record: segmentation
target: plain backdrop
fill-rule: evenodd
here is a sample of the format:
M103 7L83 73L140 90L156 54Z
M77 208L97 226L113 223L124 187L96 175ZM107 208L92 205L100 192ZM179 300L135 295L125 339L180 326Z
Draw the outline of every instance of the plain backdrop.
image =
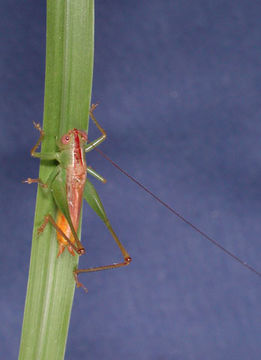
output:
M261 28L260 21L261 3L257 1L179 0L143 0L119 1L97 0L95 19L95 58L92 101L101 103L95 114L108 133L108 140L100 147L121 166L192 222L260 271L261 207L260 177L261 173ZM109 182L105 185L95 183L115 230L132 256L133 262L128 268L86 275L84 281L90 291L87 295L81 290L76 290L66 355L67 360L85 359L126 360L187 360L200 359L223 360L260 359L261 343L261 279L241 266L175 217L95 153L90 153L87 160ZM0 83L1 125L0 137L1 157L1 235L0 266L1 286L0 309L0 359L17 359L30 255L36 187L23 185L22 178L37 177L39 162L28 154L38 135L31 125L33 121L42 122L44 87L45 40L45 0L26 1L11 0L0 3L1 79ZM84 218L83 241L89 253L80 261L81 267L117 262L121 255L100 220L86 207ZM97 133L91 123L89 137L95 138Z

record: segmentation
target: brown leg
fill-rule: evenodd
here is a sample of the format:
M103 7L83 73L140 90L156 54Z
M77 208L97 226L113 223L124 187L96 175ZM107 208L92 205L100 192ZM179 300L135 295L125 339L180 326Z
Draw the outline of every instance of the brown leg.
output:
M78 274L85 272L93 272L111 269L122 267L130 264L130 263L132 259L129 257L123 260L125 261L121 263L118 263L109 265L94 267L86 269L75 269L73 273L76 284L77 287L81 287L87 292L88 292L87 288L78 280Z
M38 228L38 234L42 233L49 221L52 225L53 225L57 232L59 232L70 245L76 252L79 255L81 255L85 253L85 249L83 247L79 248L76 247L72 242L61 229L56 223L52 216L52 215L49 214L45 216L43 224Z
M106 225L111 233L115 241L119 247L122 253L124 261L122 262L109 265L95 267L84 269L75 269L73 273L77 288L78 287L82 287L86 292L88 291L86 287L78 280L78 275L81 273L92 272L105 270L117 268L129 265L132 260L130 256L124 247L111 227L110 224L106 224Z
M28 179L21 182L30 184L34 183L38 183L41 187L46 188L48 187L48 185L44 183L43 182L40 178L34 179L30 178L26 178Z
M96 108L99 105L97 104L92 104L92 105L89 112L91 118L95 124L98 129L99 129L102 134L105 139L106 137L106 133L105 131L100 125L96 119L93 114L93 112Z
M41 127L39 123L37 123L33 122L34 127L40 132L40 136L37 142L33 148L31 150L31 156L35 156L36 152L36 150L39 146L41 142L42 141L44 136L44 132Z

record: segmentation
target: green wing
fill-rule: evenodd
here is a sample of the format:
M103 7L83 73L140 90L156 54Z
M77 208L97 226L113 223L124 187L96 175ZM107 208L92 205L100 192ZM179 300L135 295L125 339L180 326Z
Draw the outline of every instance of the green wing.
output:
M93 210L95 211L105 224L121 251L124 258L124 262L116 265L111 265L99 268L99 269L112 268L127 265L130 263L131 259L130 255L128 253L118 238L111 226L108 219L101 201L94 187L91 182L87 179L86 182L84 192L84 198L88 203Z
M65 217L71 229L73 235L75 239L78 239L77 235L73 226L73 225L70 214L67 200L66 187L66 170L58 166L59 170L59 171L57 175L53 181L50 187L52 192L53 197L58 208L63 214Z
M88 178L87 177L83 196L84 198L90 206L97 214L107 226L109 224L109 220L108 219L101 201L99 196L91 182L90 182Z

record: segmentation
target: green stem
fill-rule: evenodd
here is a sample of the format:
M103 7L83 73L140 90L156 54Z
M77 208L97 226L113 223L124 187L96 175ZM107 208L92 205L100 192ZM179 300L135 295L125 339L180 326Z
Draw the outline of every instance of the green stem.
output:
M94 0L47 0L47 31L44 118L44 130L46 135L42 145L42 150L46 152L56 151L56 139L72 128L78 128L86 131L88 127L88 113L90 105L93 66ZM37 197L33 237L27 293L19 356L19 360L40 360L44 359L53 360L63 359L64 355L75 286L72 272L78 261L78 256L73 257L66 251L57 259L58 250L55 230L48 225L42 235L37 236L37 229L41 224L45 215L49 213L55 216L56 208L51 198L45 195L39 187ZM56 164L52 162L41 161L40 178L45 181Z

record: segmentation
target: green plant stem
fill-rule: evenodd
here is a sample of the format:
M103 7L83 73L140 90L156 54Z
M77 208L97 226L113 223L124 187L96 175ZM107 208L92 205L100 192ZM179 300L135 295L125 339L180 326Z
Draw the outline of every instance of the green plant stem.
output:
M47 30L44 117L43 127L46 135L42 145L43 152L51 152L56 150L56 139L72 128L78 128L86 131L88 127L88 114L90 103L93 67L94 0L47 0ZM56 209L52 199L39 188L37 198L28 284L19 356L19 360L56 360L64 358L65 348L75 287L72 270L78 264L78 256L73 257L66 251L57 259L58 249L55 230L49 224L39 237L36 233L46 214L56 215ZM56 164L53 162L41 161L40 172L40 177L44 182Z

